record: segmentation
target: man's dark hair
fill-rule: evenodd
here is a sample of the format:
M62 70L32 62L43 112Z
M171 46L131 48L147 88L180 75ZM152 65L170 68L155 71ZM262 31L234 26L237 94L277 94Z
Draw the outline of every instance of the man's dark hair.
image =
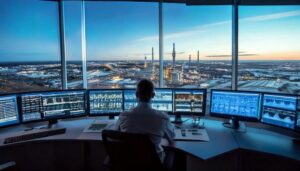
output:
M137 85L136 95L140 101L145 102L149 102L154 96L155 95L154 90L154 85L151 80L146 79L142 79Z

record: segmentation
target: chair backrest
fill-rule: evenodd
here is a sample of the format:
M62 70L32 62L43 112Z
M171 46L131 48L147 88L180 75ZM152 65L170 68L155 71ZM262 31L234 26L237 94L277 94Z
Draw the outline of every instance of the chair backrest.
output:
M150 171L162 170L162 164L153 144L147 135L132 133L126 133L118 131L110 130L103 130L102 135L104 146L107 152L110 159L111 164L111 170L152 170Z

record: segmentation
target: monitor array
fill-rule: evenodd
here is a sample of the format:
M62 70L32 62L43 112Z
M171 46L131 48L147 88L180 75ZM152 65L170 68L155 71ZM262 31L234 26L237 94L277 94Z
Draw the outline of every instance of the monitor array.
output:
M100 90L70 90L60 91L38 92L4 95L0 96L0 127L5 126L36 121L40 121L54 119L59 119L86 115L95 116L112 116L117 115L124 111L129 111L138 105L136 94L134 89L102 89ZM300 130L300 96L285 94L266 93L241 91L217 90L211 90L209 101L210 107L210 115L218 117L224 117L226 118L235 117L240 120L259 121L263 123L295 130ZM161 88L155 90L155 95L151 102L152 108L171 114L184 115L191 115L204 116L206 104L206 89L165 89Z

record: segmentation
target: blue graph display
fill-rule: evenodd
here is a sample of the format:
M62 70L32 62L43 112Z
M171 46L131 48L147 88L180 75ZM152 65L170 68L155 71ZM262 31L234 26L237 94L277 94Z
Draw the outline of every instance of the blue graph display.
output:
M260 94L258 93L235 92L225 91L212 91L211 108L211 113L214 113L222 115L239 116L249 118L257 118L259 117L260 105Z
M294 129L294 125L296 117L296 109L297 97L294 96L282 95L264 94L263 101L262 112L262 116L261 121L269 124L287 128Z

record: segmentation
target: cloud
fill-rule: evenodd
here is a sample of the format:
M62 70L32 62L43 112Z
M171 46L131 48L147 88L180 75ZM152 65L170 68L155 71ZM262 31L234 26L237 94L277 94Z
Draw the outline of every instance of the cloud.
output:
M201 25L187 29L187 30L164 34L164 38L165 40L179 38L184 38L188 36L191 36L206 32L207 31L208 31L212 28L214 28L218 26L223 26L229 24L231 24L231 20L227 20L225 21L218 22L202 25ZM252 17L243 18L238 21L242 22L256 22L272 20L285 18L297 16L300 16L300 10L295 10L293 11L292 11L277 13ZM159 36L157 35L153 36L148 36L135 40L139 42L150 41L157 41L159 40Z
M278 13L271 14L258 16L245 18L244 18L239 21L255 22L271 20L278 19L287 18L289 17L300 16L300 10L296 10L294 11L290 11L286 12Z
M172 39L181 38L189 36L193 36L194 35L203 33L207 31L211 28L218 26L225 25L225 24L229 24L232 22L230 21L224 21L220 22L212 23L209 24L201 25L194 27L188 29L188 30L176 32L165 34L164 33L164 38L165 40ZM157 41L159 38L159 36L157 35L153 36L147 36L140 39L135 40L137 41Z

